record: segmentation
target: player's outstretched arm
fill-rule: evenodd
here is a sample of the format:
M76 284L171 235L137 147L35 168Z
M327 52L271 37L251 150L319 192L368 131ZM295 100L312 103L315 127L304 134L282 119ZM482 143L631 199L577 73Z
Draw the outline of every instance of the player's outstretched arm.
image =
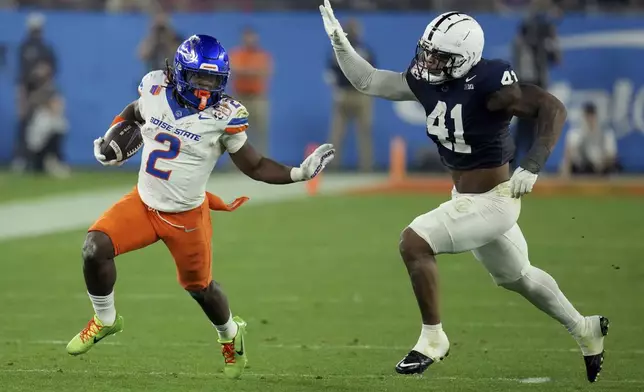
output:
M324 27L330 39L340 67L347 78L357 90L365 94L396 101L412 101L417 99L407 84L404 73L376 69L357 53L348 40L339 22L335 16L329 0L325 0L323 5L319 7L323 19Z
M523 118L532 118L536 120L536 133L533 144L513 175L511 181L512 192L517 197L529 192L536 181L537 176L544 167L547 160L561 135L567 116L567 111L563 103L554 96L538 86L520 83L515 83L504 87L490 96L487 104L489 110L506 110L512 115Z
M307 157L299 167L292 167L284 165L262 155L247 141L235 152L230 154L233 163L245 174L252 179L272 184L288 184L301 181L306 181L311 179L321 172L328 163L333 159L335 152L332 145L328 144L323 145L317 148L312 154Z
M111 125L113 125L122 121L128 120L137 122L141 124L145 122L140 112L139 101L137 100L127 105L122 111L121 113L114 118ZM96 160L104 166L120 166L125 162L114 160L108 161L105 156L101 152L101 148L104 142L104 138L102 136L94 140L94 155Z

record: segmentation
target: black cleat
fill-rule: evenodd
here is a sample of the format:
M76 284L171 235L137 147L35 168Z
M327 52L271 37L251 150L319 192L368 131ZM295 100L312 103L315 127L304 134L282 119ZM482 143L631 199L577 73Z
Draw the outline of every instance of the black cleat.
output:
M587 376L588 381L592 383L596 382L598 378L603 365L605 353L603 349L602 352L598 354L594 355L584 356L584 360L586 368ZM600 318L600 324L601 332L602 336L606 336L608 332L609 326L609 320L601 315Z
M442 357L437 361L418 352L414 350L412 350L396 365L395 369L397 373L409 375L410 374L422 374L428 367L434 363L442 360L449 355L449 352L446 353L444 357Z

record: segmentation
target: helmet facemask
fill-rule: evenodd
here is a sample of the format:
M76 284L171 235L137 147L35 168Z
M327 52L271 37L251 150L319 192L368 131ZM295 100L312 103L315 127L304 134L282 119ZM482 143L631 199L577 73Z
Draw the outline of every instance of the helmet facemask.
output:
M198 109L202 110L218 101L218 97L225 87L228 81L229 73L225 72L218 72L213 70L201 69L187 69L176 63L174 69L177 86L181 94L189 94L190 92L199 99L199 104Z
M201 70L197 71L193 70L185 70L184 73L183 78L196 97L200 99L199 110L205 109L208 105L210 97L218 95L222 91L226 85L229 74L217 73L210 71L205 71Z
M454 71L464 65L468 60L460 54L443 51L437 48L429 42L421 39L417 44L415 56L410 67L410 71L415 78L426 81L432 84L438 84L454 78Z

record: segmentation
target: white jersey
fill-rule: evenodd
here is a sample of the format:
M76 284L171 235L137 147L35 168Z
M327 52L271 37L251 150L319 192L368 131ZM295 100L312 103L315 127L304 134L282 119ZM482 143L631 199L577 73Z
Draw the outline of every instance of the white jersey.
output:
M140 96L138 103L140 112L145 121L141 129L143 140L142 157L137 187L142 201L148 206L161 212L184 212L198 207L204 202L207 181L218 159L224 152L235 153L243 146L247 138L245 131L248 126L248 113L244 106L230 98L225 98L213 107L200 111L182 107L176 100L171 89L166 88L167 83L164 71L153 71L144 76L139 87Z

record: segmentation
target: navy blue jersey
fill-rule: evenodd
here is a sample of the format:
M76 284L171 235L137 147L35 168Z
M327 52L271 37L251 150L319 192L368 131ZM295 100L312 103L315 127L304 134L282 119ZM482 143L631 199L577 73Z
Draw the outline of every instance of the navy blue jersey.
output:
M407 83L419 102L423 105L427 115L427 134L437 144L442 161L448 168L456 170L467 170L498 167L510 161L514 155L514 144L509 131L511 115L503 111L492 112L487 109L487 100L490 95L503 87L518 82L517 78L509 63L501 60L492 60L482 59L466 76L439 84L433 84L417 79L408 72L406 75Z

